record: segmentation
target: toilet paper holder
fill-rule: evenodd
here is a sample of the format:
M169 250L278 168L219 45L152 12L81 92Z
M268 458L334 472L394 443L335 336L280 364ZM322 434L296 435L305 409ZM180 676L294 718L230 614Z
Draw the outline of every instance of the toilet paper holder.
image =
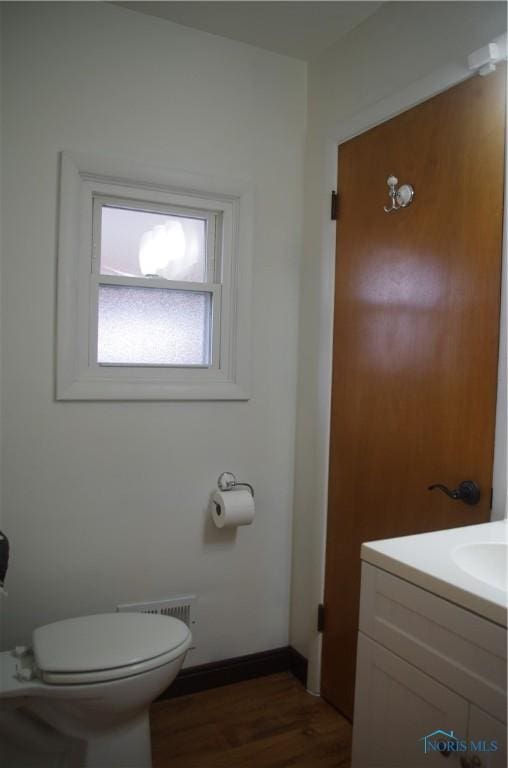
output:
M252 485L248 483L244 482L238 482L234 474L226 471L222 473L219 477L217 482L218 488L222 491L229 491L238 486L243 486L248 488L253 498L254 498L254 490Z

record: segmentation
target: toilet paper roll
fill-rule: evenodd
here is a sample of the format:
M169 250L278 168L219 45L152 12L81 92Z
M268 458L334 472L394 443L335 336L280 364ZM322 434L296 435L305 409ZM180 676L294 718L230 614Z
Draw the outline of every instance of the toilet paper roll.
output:
M210 510L213 521L218 528L228 528L252 524L255 512L254 500L251 494L248 490L240 490L220 491L215 491L210 502Z

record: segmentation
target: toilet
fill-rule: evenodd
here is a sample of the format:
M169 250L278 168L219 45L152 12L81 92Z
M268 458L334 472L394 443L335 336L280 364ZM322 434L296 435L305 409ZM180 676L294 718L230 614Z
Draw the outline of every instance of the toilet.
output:
M0 653L0 709L9 717L18 716L22 733L24 716L27 736L25 742L30 743L30 729L44 725L55 741L55 736L62 735L62 749L65 754L65 768L151 768L149 709L150 703L171 684L181 667L192 639L189 628L178 619L155 614L133 613L112 613L93 615L60 621L40 627L33 632L32 648L20 647Z

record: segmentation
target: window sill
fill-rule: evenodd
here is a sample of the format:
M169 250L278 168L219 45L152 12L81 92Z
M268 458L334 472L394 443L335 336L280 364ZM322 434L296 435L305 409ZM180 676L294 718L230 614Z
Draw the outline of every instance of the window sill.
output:
M199 382L194 380L166 383L156 382L152 383L136 380L110 381L87 379L89 380L78 380L64 384L59 383L56 395L57 401L98 401L119 400L132 401L137 400L144 401L153 400L157 401L232 400L248 400L250 396L246 389L238 384L228 381L219 381Z

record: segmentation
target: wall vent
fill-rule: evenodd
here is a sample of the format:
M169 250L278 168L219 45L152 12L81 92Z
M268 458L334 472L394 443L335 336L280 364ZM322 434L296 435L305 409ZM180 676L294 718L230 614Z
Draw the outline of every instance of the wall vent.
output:
M178 596L178 597L140 603L132 603L122 604L116 607L118 612L137 612L157 614L178 618L186 624L191 629L193 637L193 642L190 650L196 649L196 629L197 625L196 612L196 604L197 600L196 595Z

